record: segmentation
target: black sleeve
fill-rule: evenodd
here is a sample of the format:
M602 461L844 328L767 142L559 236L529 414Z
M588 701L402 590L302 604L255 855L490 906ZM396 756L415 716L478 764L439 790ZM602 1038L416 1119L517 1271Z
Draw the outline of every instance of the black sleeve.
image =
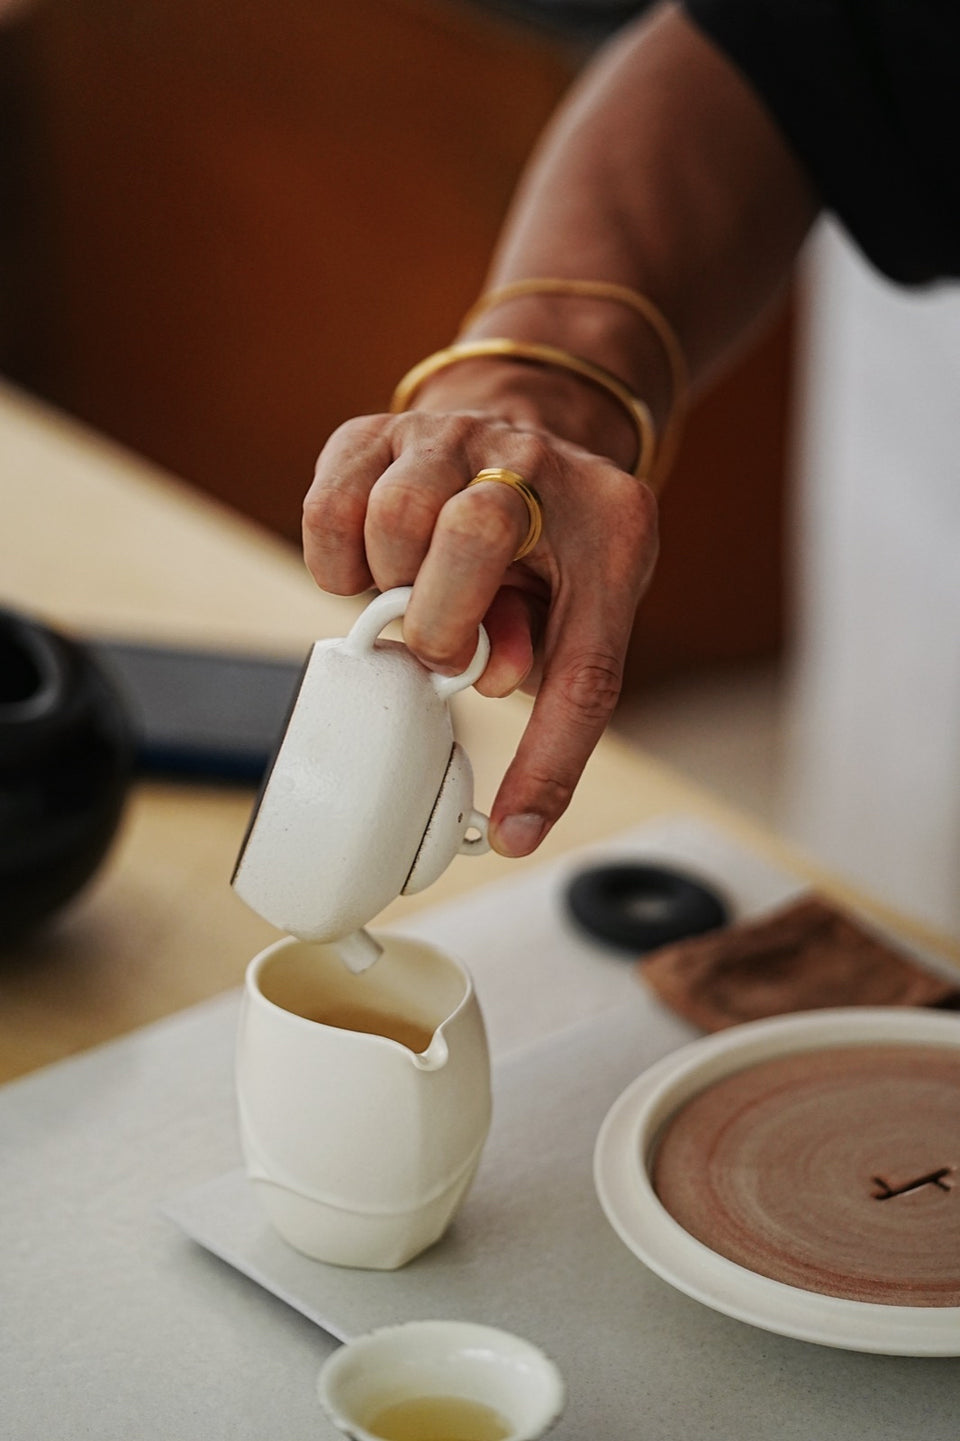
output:
M957 0L683 0L690 18L736 65L761 98L813 180L827 208L834 212L870 260L886 275L907 285L960 275L960 5Z

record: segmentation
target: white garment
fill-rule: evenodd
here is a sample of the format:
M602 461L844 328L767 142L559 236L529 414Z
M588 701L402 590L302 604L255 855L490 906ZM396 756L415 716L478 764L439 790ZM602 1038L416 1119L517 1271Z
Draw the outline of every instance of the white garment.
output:
M939 927L960 934L960 285L913 293L892 286L870 269L833 225L826 225L810 247L807 332L802 346L797 479L797 650L790 705L792 727L784 815L785 829L817 855L899 908Z

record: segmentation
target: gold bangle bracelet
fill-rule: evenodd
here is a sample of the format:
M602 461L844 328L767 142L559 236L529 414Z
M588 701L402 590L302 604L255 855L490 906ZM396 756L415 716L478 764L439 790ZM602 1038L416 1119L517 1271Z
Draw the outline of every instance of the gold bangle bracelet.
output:
M511 300L537 294L567 295L605 300L625 305L639 314L655 333L665 354L670 374L672 395L670 411L664 426L657 457L656 473L661 480L674 459L678 445L689 394L689 371L683 350L675 331L658 306L644 294L613 282L555 277L532 277L512 281L483 294L466 313L460 328L460 334L483 314Z
M627 414L636 432L638 444L638 456L632 472L648 484L655 443L655 432L651 414L646 404L633 395L619 379L605 369L567 351L553 346L498 337L457 343L430 355L409 370L398 383L390 402L390 412L396 414L408 409L418 390L428 378L456 364L477 358L504 358L557 369L573 373L611 396Z
M551 277L532 277L509 282L482 295L467 312L460 328L461 332L487 311L513 299L535 294L553 294L610 300L630 307L645 319L656 334L665 353L670 371L674 405L683 405L689 386L687 363L677 335L659 307L642 293L612 282Z

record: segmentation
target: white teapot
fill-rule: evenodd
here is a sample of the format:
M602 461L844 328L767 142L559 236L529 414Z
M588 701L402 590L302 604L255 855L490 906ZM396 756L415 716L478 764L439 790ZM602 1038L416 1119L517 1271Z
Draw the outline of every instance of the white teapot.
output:
M431 672L403 644L377 639L385 626L405 613L412 589L405 586L382 593L369 604L345 638L319 641L312 648L289 719L241 848L232 883L239 896L273 925L301 939L334 942L350 969L363 970L380 955L380 946L363 928L396 896L420 891L438 877L457 853L480 855L488 849L487 818L473 809L473 778L468 756L454 740L449 698L479 678L489 658L489 640L482 626L473 660L465 671L451 678Z

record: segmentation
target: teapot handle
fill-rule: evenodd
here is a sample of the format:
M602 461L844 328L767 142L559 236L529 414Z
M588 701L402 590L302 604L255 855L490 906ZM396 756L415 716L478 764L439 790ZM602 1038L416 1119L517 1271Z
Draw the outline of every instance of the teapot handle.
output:
M392 588L375 597L356 620L342 643L344 648L356 654L371 650L378 636L388 623L403 616L407 608L412 592L412 586ZM478 644L471 662L463 672L450 677L431 673L431 679L437 694L442 699L446 699L455 693L470 686L480 677L488 662L490 651L489 637L482 624L478 629Z

